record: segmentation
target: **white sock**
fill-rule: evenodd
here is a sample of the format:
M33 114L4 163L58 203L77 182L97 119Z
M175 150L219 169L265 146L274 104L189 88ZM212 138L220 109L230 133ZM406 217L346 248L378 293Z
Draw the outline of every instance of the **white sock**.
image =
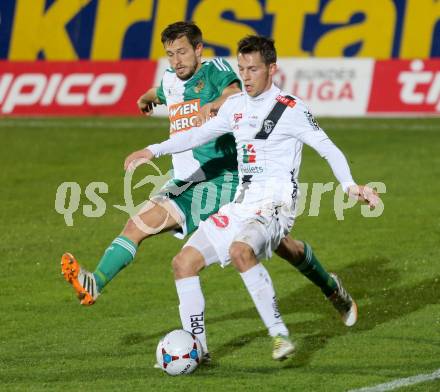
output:
M203 348L203 352L208 352L206 339L204 315L205 307L205 300L201 288L199 276L190 277L181 279L175 281L177 292L179 299L179 313L183 329L192 333L198 338Z
M247 271L240 274L244 282L265 325L268 329L269 335L273 337L279 334L287 336L290 335L284 323L279 312L275 293L269 273L261 263L259 263Z

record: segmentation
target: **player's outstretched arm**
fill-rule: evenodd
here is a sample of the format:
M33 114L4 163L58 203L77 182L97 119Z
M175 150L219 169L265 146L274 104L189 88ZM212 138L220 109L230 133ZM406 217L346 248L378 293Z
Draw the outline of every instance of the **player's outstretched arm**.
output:
M340 149L333 144L330 139L327 138L316 143L311 144L321 156L325 158L330 166L335 176L340 182L348 196L355 199L368 204L372 208L376 207L379 203L380 199L376 191L371 187L364 185L357 185L353 180L348 163L345 156Z
M187 151L207 143L212 140L232 131L229 119L229 114L230 108L226 109L227 103L220 108L217 116L211 119L200 127L194 127L186 131L175 134L169 139L161 143L150 145L143 150L139 150L134 152L127 157L124 163L124 170L132 170L141 164L163 155L167 155Z
M150 145L143 150L139 150L134 152L127 157L124 163L124 170L134 170L137 166L153 159L162 156L187 151L204 144L214 139L231 131L228 123L223 116L220 115L212 119L200 127L191 128L190 130L176 134L169 139L161 143Z
M322 157L326 159L335 176L342 186L344 191L351 197L368 204L372 208L376 207L379 203L380 199L376 191L370 187L365 185L357 185L354 181L346 158L342 151L331 141L327 135L317 123L305 105L299 100L294 110L289 111L292 134L297 138L314 149Z
M150 145L144 149L133 152L127 157L124 163L124 169L131 171L140 165L163 155L177 153L187 151L204 144L219 136L214 132L201 132L202 127L198 128L193 128L188 131L177 134L171 138L161 143Z
M137 105L141 113L142 113L147 116L151 116L153 113L153 109L156 105L161 103L157 96L157 87L152 87L154 88L151 88L140 97L139 98L137 102Z

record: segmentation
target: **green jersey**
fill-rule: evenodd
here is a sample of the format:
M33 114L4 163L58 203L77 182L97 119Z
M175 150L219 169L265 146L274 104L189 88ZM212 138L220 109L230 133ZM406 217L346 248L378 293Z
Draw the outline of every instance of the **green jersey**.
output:
M161 102L167 105L170 123L170 137L179 132L183 132L195 126L196 115L202 106L219 98L225 88L235 81L240 83L238 77L227 62L221 58L215 58L209 61L203 62L201 68L189 79L184 81L178 78L174 70L170 68L165 71L161 84L157 91L157 95ZM202 181L217 177L228 171L236 171L237 164L235 142L231 133L192 150L172 155L172 159L175 179L186 181Z

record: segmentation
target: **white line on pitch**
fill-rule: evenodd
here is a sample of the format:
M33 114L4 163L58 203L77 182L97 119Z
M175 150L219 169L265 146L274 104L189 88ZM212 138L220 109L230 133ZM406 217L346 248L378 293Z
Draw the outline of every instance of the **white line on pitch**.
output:
M381 392L390 391L402 387L416 384L440 378L440 369L436 369L433 373L429 374L422 374L406 378L397 379L387 383L379 384L375 386L349 390L348 392Z

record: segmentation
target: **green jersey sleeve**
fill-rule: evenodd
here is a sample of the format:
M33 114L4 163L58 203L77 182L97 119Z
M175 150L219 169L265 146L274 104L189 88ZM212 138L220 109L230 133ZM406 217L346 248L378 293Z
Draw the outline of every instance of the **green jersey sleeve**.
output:
M230 64L224 59L219 57L211 60L209 64L209 72L211 83L217 86L219 95L221 95L224 89L228 86L234 82L238 82L240 88L242 87L241 82L239 78L232 68Z
M166 99L163 88L163 78L160 85L157 89L156 92L156 94L158 98L162 104L167 104Z

